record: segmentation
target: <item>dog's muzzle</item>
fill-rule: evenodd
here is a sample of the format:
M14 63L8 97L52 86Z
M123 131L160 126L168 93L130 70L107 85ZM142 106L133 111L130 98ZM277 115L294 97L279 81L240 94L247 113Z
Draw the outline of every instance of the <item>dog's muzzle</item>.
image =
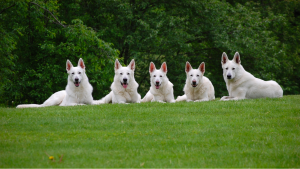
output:
M227 79L231 79L233 77L230 75L231 74L227 75Z
M75 82L74 83L76 87L79 87L80 83L78 78L75 78Z
M196 81L192 81L192 86L194 87L198 86L197 85Z
M156 89L160 89L159 88L161 84L160 85L159 81L156 81L155 85Z
M122 81L121 84L124 88L127 88L128 84L127 79L123 79L123 83Z

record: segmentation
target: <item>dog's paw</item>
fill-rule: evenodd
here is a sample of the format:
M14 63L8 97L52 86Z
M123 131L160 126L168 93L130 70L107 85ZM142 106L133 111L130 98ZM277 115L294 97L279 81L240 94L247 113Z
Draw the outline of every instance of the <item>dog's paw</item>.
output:
M225 101L228 97L229 96L224 96L219 100L221 101Z

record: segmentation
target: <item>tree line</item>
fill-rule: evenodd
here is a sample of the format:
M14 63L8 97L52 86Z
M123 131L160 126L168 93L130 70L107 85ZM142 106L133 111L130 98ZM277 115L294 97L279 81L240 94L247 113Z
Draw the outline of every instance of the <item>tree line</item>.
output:
M87 67L87 74L94 89L93 95L94 99L99 99L109 92L114 73L114 61L118 58L123 65L127 65L131 59L135 59L136 63L135 77L140 86L138 91L143 97L150 87L149 74L149 65L151 61L158 65L165 61L167 62L169 79L174 85L174 96L182 95L186 76L184 69L186 61L190 62L195 69L201 62L205 62L206 66L205 76L212 80L217 98L228 94L222 74L221 63L221 53L226 52L231 60L235 52L240 52L243 67L255 76L265 80L275 80L282 86L285 95L290 94L299 94L300 84L300 47L300 0L255 0L251 1L241 0L230 0L226 1L216 0L203 1L199 0L142 0L79 0L75 1L67 0L37 0L33 1L25 0L2 0L0 4L0 55L1 59L0 86L0 104L9 106L21 103L41 103L53 93L66 88L67 76L65 68L66 60L76 62L81 56Z

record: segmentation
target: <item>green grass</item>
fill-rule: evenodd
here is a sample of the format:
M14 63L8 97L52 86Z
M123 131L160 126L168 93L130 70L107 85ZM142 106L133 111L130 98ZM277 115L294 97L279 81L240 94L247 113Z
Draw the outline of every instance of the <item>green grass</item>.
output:
M173 104L147 103L123 105L115 104L92 106L58 107L20 109L10 108L0 108L0 167L142 167L276 167L300 167L300 96L286 96L278 99L261 99L223 102L219 101L196 103L177 103ZM49 160L48 155L54 156L54 161ZM63 155L61 163L59 155Z

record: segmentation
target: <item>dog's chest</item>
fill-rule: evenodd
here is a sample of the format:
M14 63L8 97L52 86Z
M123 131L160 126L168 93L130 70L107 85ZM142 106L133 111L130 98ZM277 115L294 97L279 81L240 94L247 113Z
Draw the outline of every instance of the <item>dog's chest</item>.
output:
M88 95L86 91L74 91L72 94L72 98L73 98L75 103L85 103L85 102L87 99Z
M185 94L187 95L188 99L195 100L202 99L205 92L207 90L203 84L199 84L199 86L195 88L193 87L186 87L185 90Z
M121 90L123 91L119 91L118 94L124 97L126 100L127 101L129 102L132 101L133 91L129 90Z

